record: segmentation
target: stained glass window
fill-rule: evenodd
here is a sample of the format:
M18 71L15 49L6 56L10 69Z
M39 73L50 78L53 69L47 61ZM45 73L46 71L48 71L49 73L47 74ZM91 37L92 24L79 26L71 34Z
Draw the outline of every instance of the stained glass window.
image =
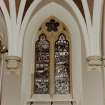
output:
M45 35L43 34L41 34L38 41L36 42L35 47L35 88L34 93L37 94L48 94L49 90L49 59L50 61L49 56L49 48L50 46L48 40L47 40Z
M66 39L64 34L62 33L61 33L58 39L55 44L55 93L58 94L69 94L70 92L70 85L69 87L70 83L70 79L69 64L69 43Z
M42 33L43 34L39 34L39 38L35 43L35 65L34 82L34 94L52 94L50 95L57 94L63 95L67 94L71 94L71 61L71 55L70 40L68 35L66 34L70 34L67 32L69 32L65 25L60 21L54 17L50 18L48 18L40 27L38 31L38 33Z

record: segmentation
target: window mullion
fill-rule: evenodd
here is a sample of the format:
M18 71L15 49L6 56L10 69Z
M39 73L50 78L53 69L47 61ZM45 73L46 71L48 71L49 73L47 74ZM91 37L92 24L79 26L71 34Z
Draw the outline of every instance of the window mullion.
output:
M54 40L52 40L50 44L50 96L53 97L55 89L54 91L55 88L54 79Z

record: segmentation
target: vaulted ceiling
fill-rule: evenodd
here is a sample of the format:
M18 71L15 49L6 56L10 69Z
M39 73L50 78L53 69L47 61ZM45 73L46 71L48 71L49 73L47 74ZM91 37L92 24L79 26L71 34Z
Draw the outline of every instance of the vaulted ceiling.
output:
M33 1L34 0L26 0L26 4L24 10L24 15L25 13L29 7L30 5ZM18 14L20 4L21 0L15 0L16 2L16 13ZM10 12L9 7L9 0L4 0L4 1L9 12Z
M76 4L80 10L84 17L84 12L81 0L73 0Z
M90 14L92 17L93 13L94 0L87 0L89 8ZM84 9L83 11L82 1L80 0L73 0L76 4L80 10L83 15L84 15Z
M9 0L4 0L5 3L8 10L8 12L10 12L9 7Z
M82 1L80 0L73 0L80 10L84 17L84 12L82 4ZM94 0L87 0L90 12L91 16L92 16L93 12L93 8ZM26 12L29 7L34 0L26 0L26 4L24 10L24 14L23 14L24 16ZM18 15L19 7L21 0L15 0L16 2L16 12ZM9 0L4 0L4 1L9 12L10 12L9 7ZM55 1L56 0L54 0L54 1Z
M94 0L87 0L90 12L91 16L93 15L93 10L94 4Z

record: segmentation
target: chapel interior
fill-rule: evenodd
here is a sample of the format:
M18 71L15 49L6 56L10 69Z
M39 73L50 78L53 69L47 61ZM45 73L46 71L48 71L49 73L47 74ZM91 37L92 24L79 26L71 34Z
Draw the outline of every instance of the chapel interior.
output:
M105 0L0 0L0 105L105 105Z

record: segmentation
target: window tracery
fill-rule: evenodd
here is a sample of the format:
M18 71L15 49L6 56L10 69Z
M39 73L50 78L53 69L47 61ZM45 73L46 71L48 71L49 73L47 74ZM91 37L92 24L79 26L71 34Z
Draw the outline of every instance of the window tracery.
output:
M49 32L54 31L55 32L59 31L58 30L59 23L57 22L53 19L50 20L50 21L46 23L48 33Z

